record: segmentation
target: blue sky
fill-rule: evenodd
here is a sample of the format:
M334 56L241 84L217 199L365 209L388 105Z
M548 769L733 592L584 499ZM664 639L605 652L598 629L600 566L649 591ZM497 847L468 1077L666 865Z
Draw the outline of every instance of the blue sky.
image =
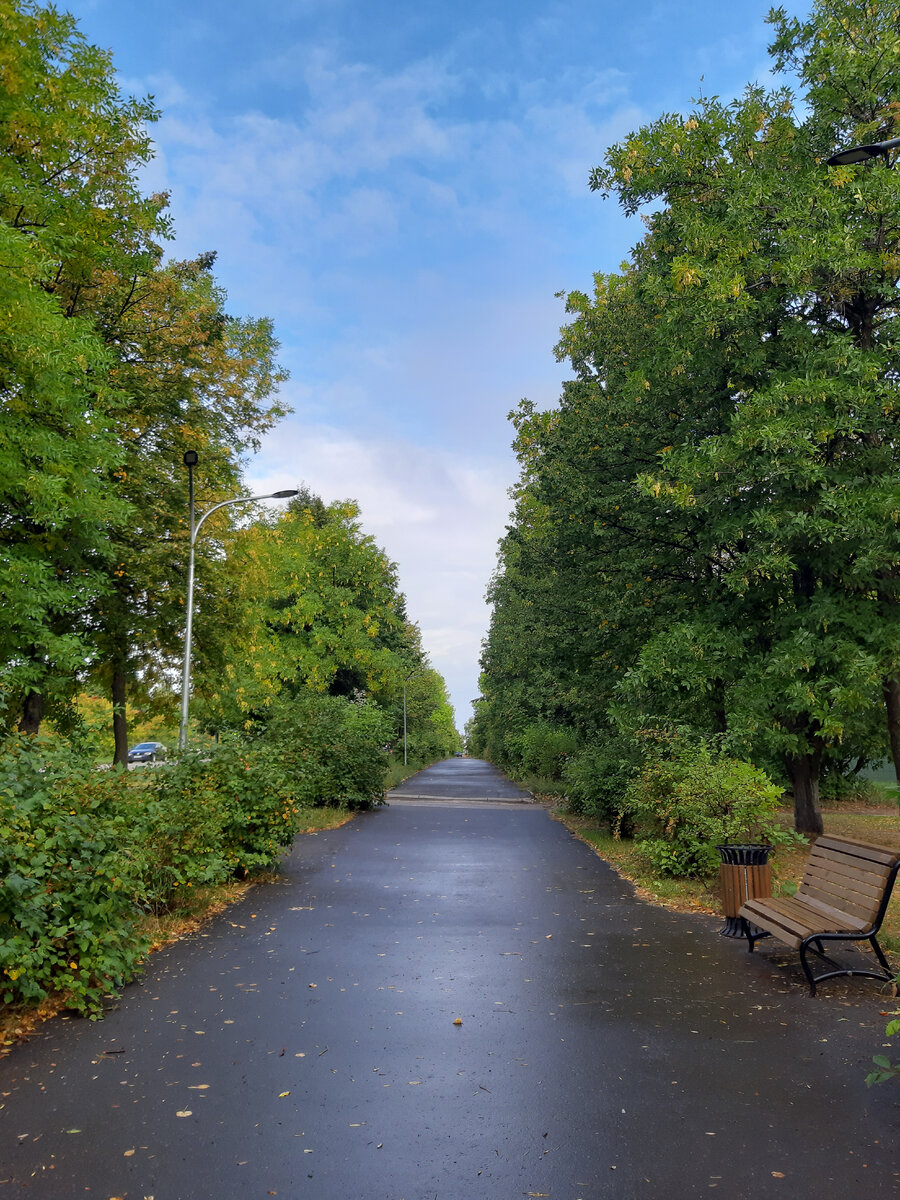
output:
M516 477L507 413L525 396L543 406L554 403L567 370L552 355L564 315L558 291L590 288L593 272L615 270L642 229L587 188L588 173L612 143L664 111L686 111L700 92L729 97L768 75L766 5L758 0L633 1L585 0L455 0L454 5L408 0L89 0L64 2L89 40L112 50L124 92L154 95L164 114L153 132L158 152L144 186L171 192L178 257L216 249L218 274L233 313L272 317L292 377L283 392L293 411L247 466L248 488L268 491L304 480L328 500L352 497L362 505L364 526L399 564L401 584L434 664L445 675L461 728L477 693L478 655L489 617L483 598L509 511L508 489Z

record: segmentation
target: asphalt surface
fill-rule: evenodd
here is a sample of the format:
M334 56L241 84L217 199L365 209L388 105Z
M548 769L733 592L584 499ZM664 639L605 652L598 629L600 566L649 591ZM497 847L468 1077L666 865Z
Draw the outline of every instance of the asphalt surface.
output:
M513 783L491 764L483 760L468 758L452 758L436 764L410 777L391 792L390 801L451 799L473 801L502 801L524 803L533 801L531 794Z
M427 801L414 798L493 777L465 759L418 776L388 808L360 815L342 829L299 838L278 882L259 888L200 933L160 953L101 1022L58 1019L0 1063L0 1197L244 1200L273 1196L319 1200L471 1200L640 1198L674 1200L710 1194L756 1200L888 1196L900 1189L896 1141L900 1087L865 1088L871 1055L882 1051L885 1001L871 980L822 985L820 998L808 998L794 956L761 946L755 954L716 933L721 922L651 907L541 807L515 798Z

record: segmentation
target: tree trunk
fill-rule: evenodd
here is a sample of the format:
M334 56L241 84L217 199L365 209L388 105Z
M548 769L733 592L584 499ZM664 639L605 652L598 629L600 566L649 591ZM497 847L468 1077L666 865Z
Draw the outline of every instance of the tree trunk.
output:
M126 696L126 676L124 672L118 669L113 670L111 692L113 708L113 728L115 747L113 765L127 766L128 746L128 738Z
M25 734L38 735L44 712L44 698L41 693L34 691L29 691L25 697L22 714L19 725L19 732Z
M794 799L794 812L795 830L800 833L818 835L823 834L823 823L819 805L819 775L820 753L785 757L785 763L791 783Z
M891 751L897 782L900 787L900 679L891 676L883 681L883 694L886 708L888 731Z

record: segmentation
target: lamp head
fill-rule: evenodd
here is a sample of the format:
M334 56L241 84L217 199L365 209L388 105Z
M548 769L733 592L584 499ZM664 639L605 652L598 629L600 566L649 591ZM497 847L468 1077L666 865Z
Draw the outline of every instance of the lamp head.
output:
M851 165L878 157L882 157L887 161L890 150L900 147L900 138L894 138L883 141L851 147L837 152L826 160L827 164L832 166L845 165Z
M288 498L297 495L300 489L295 488L293 489L289 489L278 491L270 495L273 498Z
M197 452L194 450L187 450L183 456L183 461L186 466L191 467L197 465L199 457Z

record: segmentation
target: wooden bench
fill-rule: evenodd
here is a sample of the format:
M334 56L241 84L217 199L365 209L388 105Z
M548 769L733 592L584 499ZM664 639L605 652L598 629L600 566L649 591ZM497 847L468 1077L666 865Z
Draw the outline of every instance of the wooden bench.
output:
M836 836L820 836L813 845L802 881L794 897L750 898L739 910L751 953L757 940L772 936L798 950L811 995L815 995L817 982L842 974L866 976L892 983L895 976L875 937L881 926L900 865L900 852L886 847ZM864 941L868 941L882 970L844 969L823 953L822 943L826 941ZM807 957L809 949L836 968L813 977Z

